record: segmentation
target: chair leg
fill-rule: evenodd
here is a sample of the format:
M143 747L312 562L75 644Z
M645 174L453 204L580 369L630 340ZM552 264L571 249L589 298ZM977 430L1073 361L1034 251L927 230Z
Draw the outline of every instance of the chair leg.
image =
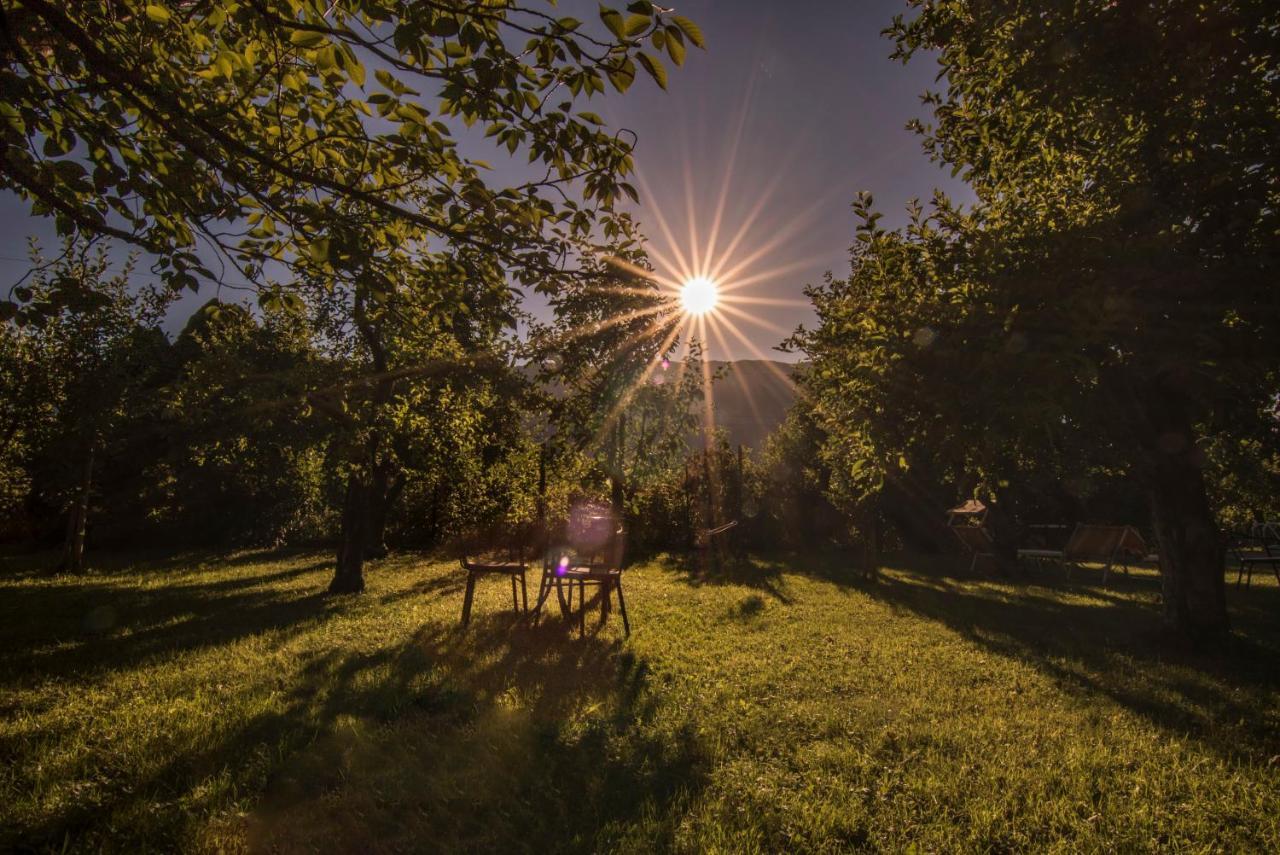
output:
M518 615L520 612L519 601L517 597L517 587L515 574L511 574L509 577L511 585L511 590L513 602L513 609Z
M580 579L578 584L579 590L579 615L580 637L585 637L585 582Z
M520 574L520 583L522 604L524 613L527 614L529 610L527 598L527 591L526 574L522 571Z
M470 572L467 576L462 613L461 625L465 627L469 624L473 600L475 584L475 574Z
M620 579L615 581L614 585L617 592L619 604L619 608L624 624L624 631L625 635L629 636L629 622Z
M545 572L541 576L539 582L539 588L534 607L534 623L535 625L540 621L542 607L549 592L547 585L548 578Z

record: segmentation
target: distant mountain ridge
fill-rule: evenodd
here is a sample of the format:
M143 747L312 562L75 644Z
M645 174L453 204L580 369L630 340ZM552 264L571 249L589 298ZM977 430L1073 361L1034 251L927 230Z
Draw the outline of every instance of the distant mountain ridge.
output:
M796 368L795 364L771 360L740 360L727 362L711 360L709 364L713 371L725 369L723 376L714 381L712 388L716 426L724 428L732 445L740 444L756 449L763 447L766 438L783 420L797 397L792 378Z

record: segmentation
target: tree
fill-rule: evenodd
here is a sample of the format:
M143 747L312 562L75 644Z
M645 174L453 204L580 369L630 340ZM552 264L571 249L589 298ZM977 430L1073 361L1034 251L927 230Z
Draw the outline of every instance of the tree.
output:
M578 20L516 3L481 4L353 2L342 4L289 0L201 3L100 1L71 4L27 0L4 17L2 184L31 200L34 212L54 216L61 231L112 235L156 253L158 272L174 287L197 287L200 279L218 278L195 251L198 240L258 289L262 305L301 308L303 290L318 282L347 297L356 326L397 291L423 284L413 272L449 268L446 280L489 279L496 265L517 282L552 293L574 277L577 260L632 245L633 223L613 205L636 192L624 179L632 169L630 137L609 131L578 102L610 87L625 92L641 67L662 87L667 73L655 49L681 64L687 41L703 46L697 25L643 0L629 4L626 14L601 6L602 33ZM378 457L367 442L348 490L352 510L343 517L345 546L332 591L360 590L364 535L349 529L362 520ZM532 177L503 188L486 180L487 162L461 154L456 137L480 122L494 152L527 153ZM367 404L376 411L387 403L387 386L376 383ZM376 371L380 359L373 337L364 335ZM436 301L444 315L461 307L458 302ZM9 314L35 308L9 302Z
M315 283L307 299L317 310L331 362L341 367L335 383L313 391L309 397L315 411L328 419L332 432L330 457L344 486L338 568L331 590L337 592L363 588L363 557L385 555L385 526L391 509L413 471L434 480L460 459L431 453L445 446L463 453L476 447L449 441L433 442L423 436L438 430L457 430L456 439L473 433L484 414L482 389L508 402L509 422L522 384L512 375L501 338L514 324L515 298L498 264L472 260L461 266L446 258L415 273L411 285L374 301L358 287L329 289L323 282ZM460 277L460 266L476 271L469 277Z
M324 451L329 436L320 420L306 416L308 392L333 382L339 370L318 351L315 329L305 317L282 311L254 314L247 306L213 299L193 313L174 343L175 375L164 392L164 417L158 426L167 442L148 466L153 493L150 514L186 543L204 542L277 545L296 539L315 539L323 535L326 519Z
M889 30L904 61L921 49L936 50L945 90L924 96L935 123L915 123L931 156L968 180L979 200L966 212L939 196L928 215L917 205L906 229L885 230L865 197L850 276L812 289L821 324L795 340L815 358L814 385L825 425L851 467L861 463L869 484L885 478L915 453L941 453L956 468L980 472L979 489L994 493L1026 469L1069 471L1081 466L1128 473L1148 494L1159 553L1167 624L1192 638L1216 637L1226 630L1222 540L1206 493L1204 446L1217 435L1274 439L1279 341L1266 331L1280 327L1276 287L1280 173L1275 141L1280 122L1280 69L1271 38L1280 22L1274 3L1207 4L1173 1L1087 5L1067 1L1015 6L942 0L917 0L913 19L898 18Z
M22 297L40 309L33 322L14 329L26 361L20 370L38 407L24 413L23 429L30 449L29 467L37 472L31 486L66 514L62 570L75 573L83 572L86 537L96 470L105 451L121 438L124 423L152 413L152 387L166 363L169 344L159 326L170 299L165 293L129 283L132 261L113 276L105 247L94 250L84 241L68 240L61 255L49 263L35 255L38 272Z
M700 350L690 360L669 373L669 358L677 343L679 317L673 302L647 274L641 249L634 249L628 257L614 256L591 274L552 297L555 320L552 326L536 329L532 338L541 363L541 379L561 392L551 411L562 443L593 460L604 475L613 512L621 519L625 514L628 491L628 472L638 473L647 468L660 468L676 454L682 458L694 415L690 404L701 395Z

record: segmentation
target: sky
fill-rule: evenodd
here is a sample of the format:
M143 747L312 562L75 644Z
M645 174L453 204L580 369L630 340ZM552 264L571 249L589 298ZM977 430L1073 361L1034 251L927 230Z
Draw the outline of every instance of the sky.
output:
M659 272L720 270L725 301L714 332L706 335L710 359L793 358L772 349L799 325L814 319L802 291L827 271L845 276L856 223L849 205L860 190L873 192L885 226L902 223L908 199L928 200L937 186L963 202L970 198L966 187L926 159L917 136L903 128L910 118L926 118L918 96L935 84L936 66L926 55L905 66L888 58L893 45L879 33L905 5L901 0L857 0L850 2L739 0L680 0L677 11L698 23L707 39L707 51L690 49L683 68L669 67L669 90L664 92L642 73L628 93L594 99L590 106L611 126L632 129L639 139L635 156L641 200L634 212L650 242L651 255ZM10 284L28 270L26 237L34 234L49 250L57 245L51 222L29 216L25 202L0 190L0 283ZM181 300L170 317L170 328L179 329L189 312L213 295L204 291ZM594 22L597 4L572 0L558 4L564 12ZM537 316L545 312L532 296L527 305Z

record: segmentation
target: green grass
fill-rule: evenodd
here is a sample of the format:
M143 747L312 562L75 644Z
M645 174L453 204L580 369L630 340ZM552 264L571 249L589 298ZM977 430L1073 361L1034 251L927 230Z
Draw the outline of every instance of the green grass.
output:
M1103 589L1087 571L1073 586L1051 577L1011 583L947 575L954 568L892 565L877 583L855 579L833 558L758 559L708 579L661 560L627 572L633 636L623 641L617 618L580 639L557 618L536 628L513 624L504 579L481 582L471 629L458 631L461 580L455 566L411 555L374 564L363 597L326 599L327 558L317 554L242 553L226 556L122 557L83 580L39 576L21 559L8 559L0 581L0 849L432 851L846 851L852 849L1277 851L1280 847L1280 590L1271 578L1230 594L1236 633L1224 652L1198 656L1170 650L1160 641L1155 578L1148 570Z

